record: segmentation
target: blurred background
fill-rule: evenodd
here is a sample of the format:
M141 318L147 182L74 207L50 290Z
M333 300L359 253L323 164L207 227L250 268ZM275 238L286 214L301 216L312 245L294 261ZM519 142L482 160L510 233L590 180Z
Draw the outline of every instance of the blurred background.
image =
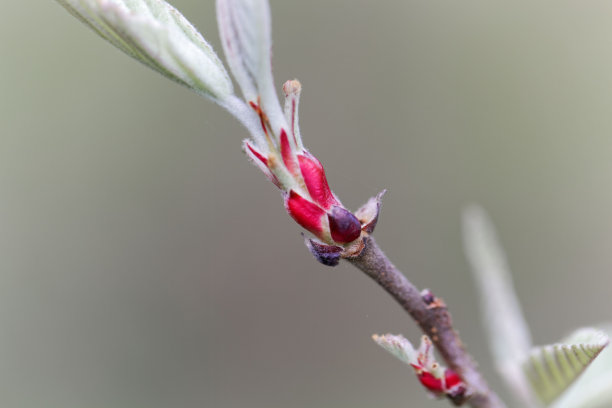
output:
M0 23L0 406L24 408L279 408L432 407L449 405L428 399L409 369L373 344L372 333L402 333L416 342L421 333L397 305L365 276L344 264L332 270L316 263L303 245L298 226L285 214L278 190L243 156L239 145L248 133L220 108L138 64L100 39L53 1L21 2L4 2ZM272 0L275 82L299 77L304 87L300 116L305 144L325 164L332 187L349 208L355 209L383 188L389 189L375 236L393 261L420 287L429 287L449 304L458 330L492 384L507 397L493 369L479 320L478 301L462 250L460 219L463 207L476 201L486 207L499 231L536 344L552 343L576 327L611 320L612 238L612 2L520 1L507 4L482 0L309 0ZM213 1L176 0L172 1L220 51Z

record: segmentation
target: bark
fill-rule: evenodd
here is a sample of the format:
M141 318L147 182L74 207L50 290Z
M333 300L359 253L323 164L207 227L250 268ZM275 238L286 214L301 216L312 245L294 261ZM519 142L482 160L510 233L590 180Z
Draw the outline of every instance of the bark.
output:
M416 322L425 334L429 336L449 368L457 372L467 385L466 394L449 397L455 405L467 404L474 408L502 408L506 406L490 388L479 371L475 362L467 352L452 324L451 316L444 302L428 291L420 292L390 261L371 236L364 238L365 247L358 256L346 258L346 260L364 272L390 294Z

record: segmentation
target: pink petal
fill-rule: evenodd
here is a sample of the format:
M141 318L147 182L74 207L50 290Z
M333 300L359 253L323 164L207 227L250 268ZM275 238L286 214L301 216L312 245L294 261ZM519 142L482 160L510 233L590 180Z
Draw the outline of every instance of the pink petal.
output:
M290 215L297 223L310 232L319 237L323 234L323 216L326 215L325 211L315 204L304 198L293 190L291 190L288 195L285 196L285 205L287 210Z
M323 167L317 159L309 154L305 155L298 155L299 166L308 191L314 201L322 207L327 210L333 205L340 206L340 204L335 198L328 185Z
M285 165L291 174L296 175L297 173L297 166L291 145L288 139L287 132L283 129L281 129L280 136L280 146L282 158Z

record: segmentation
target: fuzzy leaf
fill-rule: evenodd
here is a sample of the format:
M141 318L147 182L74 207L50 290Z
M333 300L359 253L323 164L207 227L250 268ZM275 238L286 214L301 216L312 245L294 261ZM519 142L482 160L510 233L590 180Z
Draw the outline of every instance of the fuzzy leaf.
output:
M387 334L383 335L373 335L372 337L375 342L386 350L405 363L410 365L414 365L418 364L418 356L417 352L409 341L403 335L396 335Z
M578 379L552 406L555 408L607 408L612 406L612 347L606 347ZM612 334L612 325L603 326L603 331L610 337Z
M608 344L609 340L607 334L594 329L587 328L576 331L561 343L532 349L529 357L523 365L524 370L532 385L535 392L541 401L548 405L565 391L582 373Z
M275 133L282 127L289 130L275 90L272 73L271 60L271 20L268 0L217 0L217 19L224 50L231 72L238 83L246 100L256 102L260 98L260 103L268 118Z
M531 345L531 337L518 300L515 293L510 272L503 252L498 242L493 228L484 210L477 206L467 208L463 215L464 239L465 252L479 290L484 327L488 332L489 342L497 369L515 396L522 400L524 405L530 406L534 405L532 393L522 369L521 364L528 355Z
M171 79L219 102L223 102L234 94L232 83L223 65L211 47L187 19L179 12L163 0L56 0L71 13L101 36L130 56Z

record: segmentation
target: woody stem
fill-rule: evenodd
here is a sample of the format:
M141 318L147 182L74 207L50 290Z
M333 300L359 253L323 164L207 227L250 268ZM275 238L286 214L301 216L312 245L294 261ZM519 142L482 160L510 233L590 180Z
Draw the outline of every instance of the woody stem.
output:
M416 322L425 334L429 336L447 365L461 377L467 386L467 392L458 398L450 398L455 405L469 404L472 408L505 408L504 404L490 388L479 371L475 362L467 352L452 324L451 316L443 302L430 294L423 296L419 291L389 260L372 237L366 237L364 241L365 247L358 256L346 259L352 264L364 272L390 294Z

